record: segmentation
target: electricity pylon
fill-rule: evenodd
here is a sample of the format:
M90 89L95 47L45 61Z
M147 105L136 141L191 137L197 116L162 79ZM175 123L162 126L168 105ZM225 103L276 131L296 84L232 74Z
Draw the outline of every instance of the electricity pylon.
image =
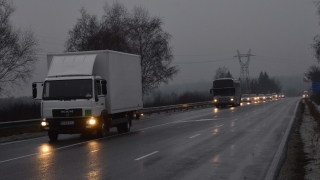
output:
M250 83L249 68L250 56L256 56L251 54L251 49L250 49L247 54L240 54L240 53L237 49L237 53L239 53L235 56L234 57L239 59L240 67L240 79L241 83L242 93L251 93ZM242 62L241 59L243 57L247 57L247 61L246 62Z

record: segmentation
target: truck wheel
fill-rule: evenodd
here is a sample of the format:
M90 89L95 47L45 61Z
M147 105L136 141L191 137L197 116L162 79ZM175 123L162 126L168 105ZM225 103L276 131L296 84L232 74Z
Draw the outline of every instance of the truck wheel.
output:
M48 131L48 136L51 141L56 141L58 137L58 132L54 131Z
M126 123L123 123L123 131L125 132L129 132L130 130L131 125L130 121L132 120L128 120Z
M97 134L98 138L102 138L106 135L105 134L106 131L104 122L101 122L99 126L99 129L97 129Z
M130 120L127 121L127 122L119 124L117 127L118 134L119 133L123 133L131 131L130 130Z

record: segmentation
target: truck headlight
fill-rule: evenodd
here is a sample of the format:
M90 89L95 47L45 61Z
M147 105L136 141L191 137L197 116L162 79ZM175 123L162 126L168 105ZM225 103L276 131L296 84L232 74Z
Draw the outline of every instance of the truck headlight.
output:
M96 124L96 120L92 117L88 122L87 120L87 124L93 125Z
M235 99L231 98L230 100L233 101Z
M217 99L214 99L214 102L217 102Z
M41 121L41 126L46 126L50 124L48 123L43 121L42 123Z

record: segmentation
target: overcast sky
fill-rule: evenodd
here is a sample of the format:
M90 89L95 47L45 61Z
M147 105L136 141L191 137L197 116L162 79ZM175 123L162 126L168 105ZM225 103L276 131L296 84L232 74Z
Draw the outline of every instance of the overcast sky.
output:
M315 35L320 34L319 21L316 11L314 0L205 0L118 0L130 10L135 6L142 6L149 10L150 14L164 19L163 29L172 35L171 45L175 48L173 50L174 58L173 65L177 65L181 71L170 83L178 83L204 81L211 81L217 68L224 66L228 68L233 76L238 78L240 74L240 66L237 58L233 58L238 50L242 53L247 53L249 49L256 56L251 58L249 67L250 77L257 77L261 71L266 71L270 76L291 75L298 75L302 78L304 72L312 65L317 63L310 46ZM60 53L64 51L64 46L69 30L73 28L80 15L79 10L83 7L91 14L95 14L100 18L103 13L103 6L107 1L110 5L115 1L95 0L13 0L16 10L11 19L14 26L24 29L33 29L43 51L39 53L40 61L37 65L36 74L24 91L19 91L20 95L31 95L31 82L36 81L43 81L47 73L46 58L46 53Z

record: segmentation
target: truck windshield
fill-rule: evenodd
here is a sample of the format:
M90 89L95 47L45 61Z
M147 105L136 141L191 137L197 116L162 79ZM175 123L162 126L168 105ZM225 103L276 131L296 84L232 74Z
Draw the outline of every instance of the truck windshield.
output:
M61 100L82 99L91 99L93 95L92 83L92 79L87 79L83 80L62 80L46 81L44 84L43 96L43 100Z
M214 90L214 96L234 96L235 94L235 88L224 88L218 89L219 88L215 89Z

